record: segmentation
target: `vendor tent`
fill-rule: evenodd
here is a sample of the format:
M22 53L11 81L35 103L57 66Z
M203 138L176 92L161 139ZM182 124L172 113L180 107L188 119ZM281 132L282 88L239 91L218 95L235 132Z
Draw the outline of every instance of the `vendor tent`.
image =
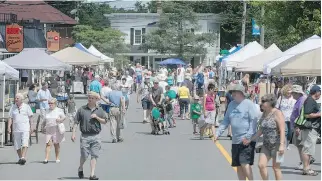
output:
M271 70L283 62L295 56L306 52L317 48L321 47L321 39L319 36L315 35L294 46L282 53L282 55L278 58L265 65L264 68L263 72L266 74L271 74Z
M93 55L87 48L80 43L77 43L73 46L76 48L80 50L89 54Z
M255 41L249 43L240 50L237 52L223 59L223 66L227 67L227 69L232 69L230 68L236 67L237 64L244 61L249 58L253 56L255 56L264 51L264 49L260 44Z
M0 80L3 80L2 87L2 93L1 97L2 105L2 116L4 119L5 103L5 87L6 81L4 80L8 79L15 80L19 80L19 72L7 64L7 63L0 61L0 73L1 75ZM1 137L1 146L2 148L4 143L5 129L5 121L1 122L1 133L0 131Z
M159 65L185 65L185 64L181 59L175 58L171 58L167 59L159 63Z
M50 55L58 59L63 62L67 63L71 65L96 65L98 64L100 60L99 58L92 55L84 52L74 47L68 47L55 53Z
M241 62L237 63L235 70L239 72L262 72L265 64L281 56L282 52L275 44L272 44L272 45L259 54L255 56L253 56L247 59L243 62Z
M6 63L4 61L0 61L0 80L7 79L15 80L19 80L19 72L17 70L10 66Z
M316 49L294 56L293 57L286 60L278 65L272 69L272 74L278 74L284 76L321 76L321 48L316 48Z
M221 62L225 59L237 52L243 47L240 46L235 47L231 48L228 52L229 52L229 54L219 57L218 61L219 60Z
M3 60L5 62L12 67L18 69L24 69L43 70L70 70L71 66L66 64L55 58L47 54L44 50L40 50L40 49L35 48L33 49L25 50L14 56Z
M114 62L114 59L109 57L105 55L99 51L92 45L88 48L88 50L89 52L94 55L98 57L100 57L100 59L104 62Z

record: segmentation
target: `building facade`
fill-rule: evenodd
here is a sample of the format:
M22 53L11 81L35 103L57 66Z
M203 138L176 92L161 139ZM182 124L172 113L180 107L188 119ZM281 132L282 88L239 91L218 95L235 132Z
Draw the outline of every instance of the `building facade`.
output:
M160 18L160 14L156 13L113 13L104 15L109 19L112 28L119 30L125 34L125 43L130 45L131 49L130 53L125 53L130 57L130 61L134 62L138 62L145 66L153 68L157 68L157 63L169 57L172 57L176 55L165 55L159 54L150 50L146 52L140 49L140 47L144 41L143 35L148 32L157 26L153 26L158 22ZM195 66L202 62L208 65L213 65L215 62L215 57L219 54L220 50L220 25L221 21L218 15L207 13L203 14L197 14L199 27L198 30L191 29L195 34L208 33L214 33L217 38L215 43L214 41L214 46L209 47L205 47L208 53L205 55L199 55L194 57L190 62L186 60L187 63L191 63L194 67Z

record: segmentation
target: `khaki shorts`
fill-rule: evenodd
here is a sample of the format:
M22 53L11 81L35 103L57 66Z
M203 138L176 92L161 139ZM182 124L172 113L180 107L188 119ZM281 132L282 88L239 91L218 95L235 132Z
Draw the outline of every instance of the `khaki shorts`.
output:
M278 145L280 144L276 145L276 147L272 150L267 149L264 145L261 147L261 152L259 153L264 154L267 156L265 157L274 158L275 160L276 156L276 155L279 150L280 145Z
M294 133L293 138L293 144L297 146L300 150L301 149L303 154L312 155L310 156L315 155L315 150L316 142L318 138L318 133L313 129L303 129L297 137Z

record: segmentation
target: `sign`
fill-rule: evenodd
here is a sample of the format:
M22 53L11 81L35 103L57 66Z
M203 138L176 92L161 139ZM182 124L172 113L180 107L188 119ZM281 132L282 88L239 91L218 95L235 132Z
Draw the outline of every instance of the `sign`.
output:
M256 23L254 19L252 19L252 35L255 36L260 35L260 28Z
M60 34L58 32L54 31L50 31L48 32L47 33L47 50L53 52L59 51L60 49Z
M24 40L23 31L23 27L17 24L13 24L9 25L6 25L6 37L5 35L6 47L7 51L11 53L18 53L22 51L24 47Z

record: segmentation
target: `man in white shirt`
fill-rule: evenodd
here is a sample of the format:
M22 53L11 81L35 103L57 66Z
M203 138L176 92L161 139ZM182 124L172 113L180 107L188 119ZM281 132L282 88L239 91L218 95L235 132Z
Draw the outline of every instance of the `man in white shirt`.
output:
M25 158L28 146L31 129L31 121L33 114L33 113L29 105L22 102L23 98L22 94L18 93L15 98L15 103L11 108L9 112L8 129L8 133L9 135L12 131L14 142L14 148L16 149L19 159L20 160L16 163L19 164L23 165L27 162ZM11 127L12 125L12 129L11 131Z
M45 82L42 83L42 88L38 91L37 96L37 100L38 100L40 104L39 105L40 109L41 123L41 124L43 128L43 123L46 111L49 107L48 100L52 99L51 93L50 92L48 88L48 84Z
M110 103L109 102L107 99L108 93L112 91L112 90L109 86L109 80L105 79L107 80L104 80L104 85L101 90L100 95L101 99L100 104L106 105Z
M162 89L164 94L166 91L165 87L169 84L166 82L167 76L164 74L159 74L157 77L157 78L159 81L159 85Z
M179 86L180 87L184 80L185 70L182 66L183 65L178 65L177 72L177 86Z
M133 87L134 83L133 78L129 75L129 71L127 71L126 70L125 75L122 76L122 80L124 77L126 79L126 83L124 84L130 85L130 92L134 91L133 90Z

